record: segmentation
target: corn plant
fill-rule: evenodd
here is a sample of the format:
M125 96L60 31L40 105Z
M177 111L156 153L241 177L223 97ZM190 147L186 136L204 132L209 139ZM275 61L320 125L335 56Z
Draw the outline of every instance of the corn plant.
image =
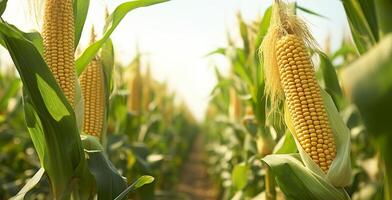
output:
M262 18L250 23L246 23L238 13L239 29L243 45L239 47L235 44L234 39L229 36L228 47L218 49L210 53L226 56L231 65L230 77L224 77L216 68L216 74L218 82L212 93L212 98L210 107L206 117L207 122L215 121L212 126L206 124L207 132L212 133L205 141L210 141L207 146L208 151L213 155L209 162L212 167L211 172L216 176L218 184L221 189L221 199L240 198L249 198L263 191L268 191L268 195L276 196L274 186L275 184L268 168L260 162L257 158L271 154L276 143L272 136L270 127L267 123L265 114L266 102L264 95L264 88L263 71L259 63L258 52L258 48L268 29L272 9L268 9ZM279 133L279 139L283 133Z
M1 19L1 43L9 51L24 85L23 94L24 110L27 126L40 161L41 168L37 173L14 198L21 199L38 183L42 176L47 175L51 186L51 196L55 199L90 199L96 196L100 199L123 199L132 190L152 181L153 177L143 177L128 188L125 180L115 169L105 154L104 148L98 138L83 134L83 130L92 135L100 135L105 131L103 127L106 117L105 110L91 114L91 98L90 93L101 94L97 105L105 106L104 98L108 96L110 77L104 75L110 74L109 70L103 73L91 75L94 71L91 66L96 66L95 73L111 67L109 65L102 69L95 57L99 50L105 45L113 31L127 13L135 8L152 5L163 1L138 1L122 3L107 19L107 26L104 31L103 38L91 44L78 59L74 58L75 48L78 44L90 1L65 1L47 0L45 4L45 13L42 37L37 33L24 33ZM84 84L87 76L93 76L90 84L99 86L91 87ZM92 120L97 127L98 132L92 132L91 128ZM6 7L6 1L2 1L1 14ZM82 90L79 86L78 74L81 74ZM82 130L83 116L87 125ZM88 107L84 109L82 98ZM35 38L27 37L34 34ZM105 79L106 86L102 86Z
M259 22L261 29L255 29L252 23L246 23L240 18L239 28L243 46L237 47L230 39L228 48L222 48L212 52L226 56L231 62L235 76L225 77L217 73L218 84L214 90L207 114L207 122L215 121L213 126L206 124L206 130L210 132L208 149L212 155L210 161L211 173L216 175L218 184L221 188L222 199L240 198L289 199L388 199L390 188L388 165L390 159L386 156L378 157L376 151L382 152L388 149L385 145L389 141L388 136L376 132L386 132L386 121L376 119L375 115L386 114L389 89L386 77L390 76L387 67L389 63L387 59L390 45L387 34L390 26L385 21L387 2L378 2L342 1L348 17L354 43L344 38L340 48L333 52L322 52L307 29L305 23L295 15L297 11L303 11L318 17L322 16L295 3L288 5L276 0L273 7L266 10L263 17ZM235 105L232 96L234 89L243 96L238 104L246 109L242 124L231 117L229 104ZM379 160L381 166L376 173L386 178L374 177L363 165L370 160ZM261 45L260 60L251 48L254 44ZM260 80L259 85L252 83L252 75ZM263 164L254 162L253 158L262 158ZM310 56L317 56L320 62L313 62ZM379 60L375 61L375 55L384 52ZM256 58L257 64L250 64L249 60ZM260 30L255 34L262 37L255 37L251 34L255 30ZM373 55L367 52L376 45ZM253 133L257 136L250 140L248 135ZM379 94L370 100L364 100L375 94ZM384 43L376 44L384 36ZM358 66L363 66L364 72L359 71ZM384 105L382 111L375 105ZM264 102L258 105L257 101Z

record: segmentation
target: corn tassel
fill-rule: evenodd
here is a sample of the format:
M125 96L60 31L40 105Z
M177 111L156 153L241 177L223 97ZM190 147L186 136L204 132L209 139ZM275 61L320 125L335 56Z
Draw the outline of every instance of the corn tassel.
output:
M53 74L56 80L72 107L76 106L75 105L76 82L77 80L74 60L74 35L75 29L74 25L73 2L72 0L47 0L45 6L45 10L43 30L44 55L45 61Z

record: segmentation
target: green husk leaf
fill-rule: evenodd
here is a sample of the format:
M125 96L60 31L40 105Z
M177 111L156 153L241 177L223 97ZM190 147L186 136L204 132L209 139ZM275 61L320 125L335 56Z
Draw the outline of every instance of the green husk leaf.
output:
M295 141L293 136L288 129L287 129L285 134L279 141L275 146L273 152L275 154L283 154L296 153L297 150Z
M295 136L296 134L295 130L293 125L286 104L285 109L285 120L287 125L289 129L294 135L295 140L297 145L297 148L306 167L316 174L328 180L332 184L337 187L343 187L349 185L351 178L350 142L350 131L344 123L342 118L336 108L336 107L328 93L321 89L321 93L331 127L335 138L335 142L337 150L336 156L330 167L330 168L326 175L317 164L306 153Z
M321 52L317 52L320 58L320 69L321 69L326 91L331 95L335 103L338 107L340 109L342 108L344 103L342 90L341 89L337 75L335 68L328 56Z
M343 188L336 188L327 180L303 165L300 160L300 156L297 154L273 154L269 155L262 159L271 169L275 177L277 183L287 199L296 200L312 200L316 199L321 200L349 200L350 198Z

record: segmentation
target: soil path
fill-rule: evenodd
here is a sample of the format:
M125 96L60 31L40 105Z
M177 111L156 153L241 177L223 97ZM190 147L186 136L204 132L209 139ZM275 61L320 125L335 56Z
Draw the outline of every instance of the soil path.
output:
M181 172L180 183L177 188L178 192L183 194L190 200L216 200L218 195L217 191L208 175L206 163L205 164L206 156L203 150L203 139L199 135L194 143L188 159L184 164Z

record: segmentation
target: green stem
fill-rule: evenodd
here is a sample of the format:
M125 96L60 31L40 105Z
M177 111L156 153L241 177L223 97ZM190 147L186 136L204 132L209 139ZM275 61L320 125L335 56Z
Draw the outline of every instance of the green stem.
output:
M382 37L386 35L391 32L392 32L392 25L390 22L391 15L392 3L390 0L375 0L375 4L376 10L377 19L379 31L379 36Z
M391 137L387 135L387 138L382 140L381 141L383 142L380 142L381 150L381 155L383 164L384 180L384 199L387 200L392 200L392 171L389 169L392 169L392 156L390 152L392 152L392 148L390 144L392 144L392 137Z
M266 200L276 200L276 196L275 183L274 177L270 168L266 165L264 165L265 173L265 188Z

